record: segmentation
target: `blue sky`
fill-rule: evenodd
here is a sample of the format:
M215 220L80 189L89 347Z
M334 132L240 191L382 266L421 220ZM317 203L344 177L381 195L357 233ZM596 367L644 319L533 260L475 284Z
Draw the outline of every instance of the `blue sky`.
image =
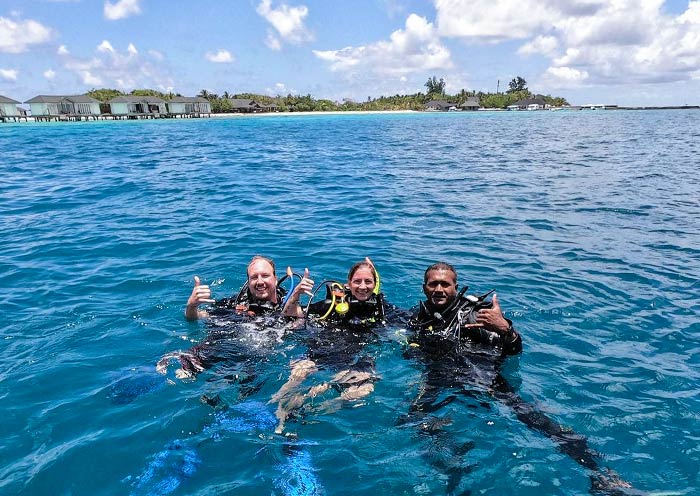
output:
M0 0L0 94L23 102L39 94L75 94L102 87L131 91L136 88L151 88L191 96L203 89L216 93L310 94L317 98L365 100L369 97L425 91L424 83L432 75L446 79L448 92L467 90L495 91L499 81L502 92L516 75L525 78L532 92L562 96L573 104L602 103L626 105L700 105L700 0L283 0Z

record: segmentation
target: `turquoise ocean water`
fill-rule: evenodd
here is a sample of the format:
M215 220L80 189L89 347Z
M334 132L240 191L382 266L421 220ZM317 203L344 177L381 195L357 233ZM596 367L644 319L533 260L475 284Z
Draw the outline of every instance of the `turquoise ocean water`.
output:
M423 269L436 260L452 261L475 294L496 288L503 308L524 337L524 352L506 362L503 374L525 400L562 425L584 436L606 466L640 490L700 495L700 303L700 114L695 110L306 116L171 121L0 124L0 356L0 494L47 495L180 494L520 494L589 494L591 475L544 436L521 423L511 409L482 390L459 398L434 414L446 426L434 437L400 421L421 389L421 366L403 358L401 329L371 351L382 378L366 401L333 411L312 409L287 425L296 437L275 436L269 396L286 380L288 360L300 356L299 346L285 338L255 360L263 385L243 401L237 401L241 386L221 365L192 381L168 380L153 371L160 356L205 339L207 325L183 321L182 312L195 274L213 286L215 297L228 296L240 287L249 257L259 252L299 271L308 266L316 279L343 278L350 264L369 255L378 265L387 299L406 309L420 300ZM203 395L221 397L230 409L216 409L200 400ZM460 474L456 488L449 485L454 471Z

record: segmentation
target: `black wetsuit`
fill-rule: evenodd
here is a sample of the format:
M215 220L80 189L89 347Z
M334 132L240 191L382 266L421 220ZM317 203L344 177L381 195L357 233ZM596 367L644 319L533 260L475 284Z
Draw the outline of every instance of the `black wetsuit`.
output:
M374 295L367 301L356 300L348 290L346 297L348 311L342 315L333 309L324 319L320 318L327 314L332 301L328 299L309 305L308 312L312 325L308 326L305 342L308 351L307 356L319 366L335 371L351 368L357 371L372 372L374 367L374 359L368 356L360 356L366 345L379 342L378 328L384 325L387 314L391 315L394 307L386 303L382 294Z
M285 319L280 314L286 290L277 287L277 303L257 300L246 291L241 297L225 298L217 301L209 312L210 317L207 323L209 330L206 339L178 355L182 368L192 374L200 372L202 368L207 369L218 363L223 362L219 372L226 377L242 384L246 382L256 382L258 374L254 372L260 362L267 359L271 349L280 341L280 328ZM251 329L249 325L254 325L256 329ZM260 388L260 383L255 388Z
M504 335L463 325L475 323L477 310L492 306L487 302L470 303L466 298L461 298L446 310L438 311L423 301L414 312L409 324L412 334L405 355L422 363L424 367L423 387L401 423L413 423L434 443L440 444L455 459L459 459L473 444L458 445L443 431L442 426L449 422L445 418L436 416L438 411L459 398L470 398L488 409L489 403L483 401L485 395L493 397L510 407L518 419L531 429L545 435L558 445L559 450L590 471L592 489L609 494L619 494L615 477L599 466L598 454L589 447L586 438L563 427L520 396L500 372L502 364L508 356L520 353L522 349L522 337L512 328L512 322L508 320L510 328ZM430 461L446 471L449 478L448 489L455 490L465 469L459 464L446 466L443 459Z
M493 307L491 302L481 301L473 302L464 297L459 297L445 309L438 310L428 302L421 302L410 320L409 325L413 330L415 343L423 347L425 352L439 356L449 353L461 353L486 349L491 349L504 355L512 355L522 352L522 339L519 333L514 329L511 321L506 319L509 325L509 330L504 334L488 330L482 327L468 327L477 322L477 314L479 310Z

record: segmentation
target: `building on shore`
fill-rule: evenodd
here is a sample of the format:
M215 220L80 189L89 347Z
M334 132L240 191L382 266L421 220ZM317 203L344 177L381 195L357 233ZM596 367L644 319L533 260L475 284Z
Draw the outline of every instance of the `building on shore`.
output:
M458 103L445 100L432 100L425 104L425 111L442 111L449 112L469 110L467 111L477 111L480 107L479 97L474 96L469 96L463 103L459 104Z
M143 118L156 118L167 117L168 112L165 100L155 96L146 96L126 95L113 98L107 102L110 108L110 112L113 118L128 118L132 119Z
M476 96L468 96L466 100L461 104L459 106L460 109L468 111L477 111L480 107L480 99Z
M583 110L604 110L617 109L619 105L613 104L586 104L579 107Z
M6 122L11 120L15 122L22 118L26 119L26 115L23 116L20 110L17 106L20 102L4 96L0 94L0 122Z
M457 102L451 102L444 100L432 100L425 104L425 110L430 111L454 111L458 110Z
M210 116L211 112L211 104L205 97L188 97L176 96L166 102L169 115L175 117L198 117L205 114Z
M99 101L87 95L39 95L23 103L29 104L32 117L37 121L46 120L88 120L92 118L96 120L101 114Z
M507 110L543 110L550 109L550 105L546 103L544 97L540 95L535 96L530 98L523 99L515 102L507 107Z
M237 113L250 113L273 112L279 111L279 107L273 103L267 104L258 102L252 99L231 98L227 99L230 106L230 111Z

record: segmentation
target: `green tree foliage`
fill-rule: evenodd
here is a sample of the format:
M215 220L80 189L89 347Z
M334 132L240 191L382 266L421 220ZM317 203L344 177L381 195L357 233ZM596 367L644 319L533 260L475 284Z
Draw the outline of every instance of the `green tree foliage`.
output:
M168 94L156 90L150 89L136 89L129 94L136 96L154 96L165 100L169 99Z
M444 95L446 83L442 77L439 81L433 75L431 79L430 77L424 85L428 91L428 95Z
M433 76L425 83L427 93L418 92L414 94L372 97L368 97L367 101L357 102L347 99L340 103L325 99L316 99L311 95L281 95L273 96L250 93L241 93L235 94L225 91L220 96L206 89L201 90L197 96L203 97L210 101L213 113L223 113L232 111L231 99L251 99L264 106L275 105L278 112L339 111L365 111L424 110L426 103L432 99L439 98L461 105L470 97L476 96L479 100L480 106L484 108L503 109L519 100L529 98L533 96L527 88L525 79L518 77L511 81L512 88L523 88L512 89L505 93L485 93L463 89L454 95L444 94L446 82ZM103 102L123 94L117 90L102 89L90 91L89 95ZM153 90L135 90L130 94L159 96L164 99L172 98L172 93L166 94ZM568 105L565 98L548 96L544 97L546 102L554 106Z
M544 96L545 102L553 106L558 107L568 105L568 103L565 98L559 97L553 97L549 95L545 95L547 96Z
M509 84L509 89L506 93L512 93L522 91L527 91L527 82L522 77L518 76L512 80Z
M118 90L114 89L101 88L103 89L93 89L87 92L87 95L100 101L104 103L118 96L122 96L125 94Z

